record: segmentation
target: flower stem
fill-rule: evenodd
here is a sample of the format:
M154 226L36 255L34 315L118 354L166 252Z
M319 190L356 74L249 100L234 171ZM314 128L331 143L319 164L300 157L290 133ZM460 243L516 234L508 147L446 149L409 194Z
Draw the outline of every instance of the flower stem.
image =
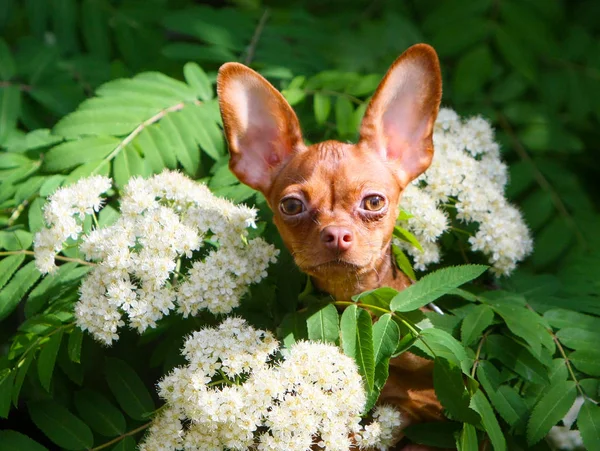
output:
M127 432L101 445L97 447L92 448L88 451L98 451L106 448L114 444L119 442L126 437L134 435L144 430L149 427L152 423L152 421L144 424L137 428Z

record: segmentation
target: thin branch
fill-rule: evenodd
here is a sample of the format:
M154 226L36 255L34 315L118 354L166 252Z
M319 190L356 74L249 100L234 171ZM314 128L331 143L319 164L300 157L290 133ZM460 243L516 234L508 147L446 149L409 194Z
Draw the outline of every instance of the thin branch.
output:
M245 65L250 65L254 57L256 49L258 42L266 24L267 20L269 16L269 9L265 9L258 23L247 49L247 53L244 62Z
M92 448L88 451L98 451L106 448L120 441L126 437L137 434L147 428L153 423L151 421L137 428L127 432L97 447Z
M587 241L581 232L572 216L569 212L559 196L550 183L539 169L527 151L521 143L508 120L501 112L497 112L498 122L513 142L515 150L521 159L529 164L533 170L534 177L541 188L548 192L555 207L560 214L565 220L569 226L574 232L579 242L583 247L587 247Z
M55 255L55 259L61 261L78 263L79 264L89 266L96 266L96 264L94 263L79 259L66 257L58 255ZM36 254L32 251L26 250L20 250L16 251L4 251L0 252L0 256L17 255L21 254L34 256Z
M9 81L0 81L0 88L13 86L18 88L19 90L27 92L31 90L33 86Z
M471 372L471 377L475 377L477 367L479 363L483 345L485 342L492 329L491 329L486 332L485 332L480 341L477 348L475 357L473 365Z

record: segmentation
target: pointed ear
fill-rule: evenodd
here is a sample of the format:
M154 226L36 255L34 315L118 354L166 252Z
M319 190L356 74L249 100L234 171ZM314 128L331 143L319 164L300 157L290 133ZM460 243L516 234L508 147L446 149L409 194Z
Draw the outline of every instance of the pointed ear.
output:
M217 86L220 108L231 157L229 165L233 173L244 183L266 194L270 188L274 174L289 158L292 154L305 149L297 116L282 95L263 77L251 69L239 63L225 63L218 72Z
M393 164L402 183L406 185L429 167L433 156L433 128L440 104L442 91L440 66L435 50L427 44L418 44L409 48L394 62L380 84L367 108L360 130L360 144L379 153L381 157Z

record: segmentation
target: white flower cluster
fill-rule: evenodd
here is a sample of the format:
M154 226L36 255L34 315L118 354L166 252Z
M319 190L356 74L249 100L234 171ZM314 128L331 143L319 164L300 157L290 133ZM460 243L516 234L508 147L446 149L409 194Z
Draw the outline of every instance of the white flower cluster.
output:
M239 318L229 317L216 328L207 328L195 333L186 340L182 353L189 362L187 366L177 368L159 383L159 395L166 400L166 408L155 421L140 448L141 451L175 450L198 450L211 451L234 450L281 451L305 451L316 445L321 449L346 451L354 444L363 449L387 449L397 441L400 424L400 413L391 407L377 408L373 422L365 427L360 425L360 415L366 401L361 377L353 360L342 354L337 347L323 343L299 342L292 346L283 361L277 364L271 358L278 349L278 343L269 332L254 329Z
M428 264L440 261L440 250L437 240L449 227L449 220L445 209L455 208L457 219L466 223L476 223L479 229L469 239L472 250L482 252L487 255L496 274L508 274L516 267L516 263L526 257L532 250L532 239L519 211L505 199L504 190L507 180L507 167L500 159L499 145L494 141L493 130L487 121L479 117L461 120L455 112L449 109L441 109L435 125L434 138L435 154L430 168L405 189L400 206L414 216L401 224L415 235L423 247L423 252L405 243L399 243L414 257L416 269L424 269Z
M122 317L125 313L131 326L142 332L176 307L185 317L205 308L213 313L227 313L236 307L250 285L264 279L269 264L275 261L278 251L261 238L249 240L247 228L254 225L256 211L214 196L206 186L197 183L179 173L166 171L148 179L134 178L124 187L120 206L121 214L111 226L95 229L82 238L80 249L86 259L97 263L82 283L80 299L75 308L76 322L81 329L90 331L96 339L108 345L118 338L117 329L125 324ZM47 249L60 250L66 235L75 238L81 233L81 226L67 228L62 224L59 232L55 232L61 212L67 208L81 216L98 210L101 202L97 195L110 187L110 180L103 178L101 186L95 177L80 182L53 195L45 211L47 223L53 226L36 238L36 260L41 270L45 268ZM203 260L190 261L193 251L203 251ZM83 195L91 186L95 190ZM208 239L212 245L203 247Z
M104 200L99 196L111 187L111 180L102 176L93 176L86 179L83 179L68 187L58 189L54 194L49 197L44 209L43 217L47 226L35 235L34 239L35 261L37 267L43 274L52 272L56 269L55 262L55 255L62 250L64 242L70 238L76 240L82 231L82 223L86 215L98 212Z

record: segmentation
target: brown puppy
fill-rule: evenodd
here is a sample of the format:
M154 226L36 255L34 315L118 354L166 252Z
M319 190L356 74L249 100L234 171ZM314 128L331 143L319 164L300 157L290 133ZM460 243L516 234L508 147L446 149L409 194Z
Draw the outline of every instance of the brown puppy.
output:
M308 146L304 144L297 116L282 95L259 74L239 63L227 63L220 68L217 85L221 112L231 155L230 168L240 181L262 192L273 211L275 224L300 269L311 276L316 286L342 302L366 290L387 286L400 290L409 285L411 281L393 265L390 246L401 194L406 185L429 167L433 154L432 133L441 98L441 76L437 55L429 45L419 44L410 48L397 59L384 77L367 108L360 130L360 138L357 144L327 141ZM391 362L390 377L380 399L398 405L406 417L405 423L442 419L442 410L433 390L431 362L406 353Z

